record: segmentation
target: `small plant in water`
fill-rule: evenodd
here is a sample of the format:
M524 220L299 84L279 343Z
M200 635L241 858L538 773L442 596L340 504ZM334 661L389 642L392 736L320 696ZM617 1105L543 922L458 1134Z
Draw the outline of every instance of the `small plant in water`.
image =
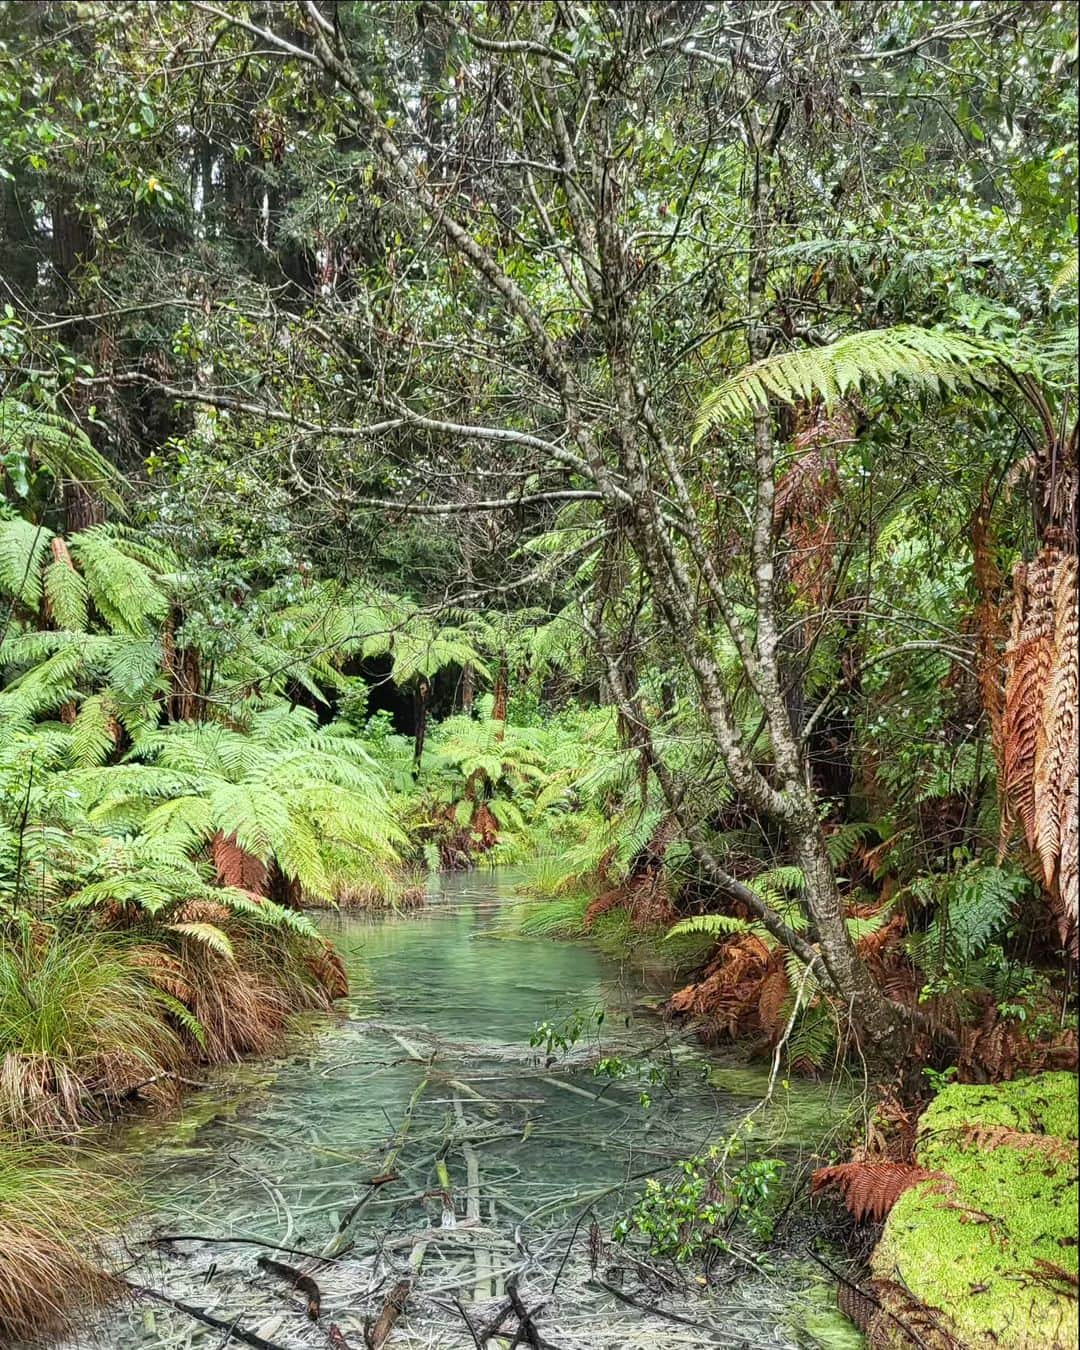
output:
M727 1250L731 1231L740 1222L755 1240L766 1244L772 1238L784 1161L770 1157L749 1162L728 1176L722 1171L717 1147L703 1156L695 1156L677 1163L676 1176L665 1183L651 1177L635 1206L615 1223L613 1238L621 1242L636 1234L648 1239L650 1254L685 1262L704 1255L708 1250Z
M593 1068L594 1076L607 1078L611 1081L622 1081L633 1078L639 1089L639 1100L642 1107L647 1110L651 1105L652 1100L649 1088L668 1087L671 1074L668 1067L651 1060L636 1062L629 1061L617 1056L610 1056L602 1059Z
M545 1054L549 1056L568 1053L589 1029L595 1026L598 1032L606 1014L602 1008L596 1008L588 1013L576 1010L557 1024L546 1019L536 1024L529 1038L529 1046L536 1048L543 1047Z

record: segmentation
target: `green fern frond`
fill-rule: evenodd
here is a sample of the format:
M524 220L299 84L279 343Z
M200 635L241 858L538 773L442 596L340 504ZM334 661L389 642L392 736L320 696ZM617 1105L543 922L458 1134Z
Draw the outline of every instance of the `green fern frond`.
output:
M80 633L87 629L89 593L86 583L80 573L62 561L52 561L44 570L44 594L53 618L60 628Z
M876 826L868 822L845 822L826 836L825 845L830 861L834 867L840 867L849 860L857 846L868 838L878 833Z
M144 635L150 620L163 618L169 609L163 584L150 568L129 554L112 526L94 526L71 537L69 544L70 551L83 573L93 604L113 632Z
M793 865L779 865L755 875L753 882L754 888L763 887L773 892L802 891L805 885L805 875L800 867Z
M690 917L674 924L665 935L665 940L685 934L705 934L713 936L720 936L750 932L753 926L745 920L724 914L705 914Z
M156 997L160 1005L175 1018L183 1030L187 1032L201 1049L205 1049L206 1043L206 1034L201 1022L194 1015L186 1005L172 995L159 990Z
M1051 284L1051 295L1055 295L1064 290L1072 289L1075 293L1078 277L1078 268L1080 268L1080 255L1074 253L1059 269L1055 274Z
M0 590L13 597L28 608L36 611L42 599L42 567L53 533L42 525L36 525L20 517L0 520Z
M114 708L107 695L91 695L82 700L71 730L71 743L72 757L76 765L89 767L103 764L115 747L113 728Z
M228 935L219 926L206 922L172 922L165 925L167 931L191 938L229 960L234 960L234 949Z
M720 424L745 418L775 401L788 404L819 399L829 408L851 393L901 380L918 385L934 393L973 381L1007 359L1008 351L999 344L958 334L924 329L912 325L850 334L826 346L781 353L745 367L706 395L699 409L693 436L694 445Z
M185 852L192 851L212 837L214 830L214 820L211 805L204 796L176 796L155 806L147 813L142 822L142 834L144 839L158 841L165 847L174 840Z
M56 480L65 479L81 483L91 488L97 496L119 511L123 510L122 490L123 476L96 450L83 430L71 420L51 409L31 404L16 395L0 399L0 447L22 449Z

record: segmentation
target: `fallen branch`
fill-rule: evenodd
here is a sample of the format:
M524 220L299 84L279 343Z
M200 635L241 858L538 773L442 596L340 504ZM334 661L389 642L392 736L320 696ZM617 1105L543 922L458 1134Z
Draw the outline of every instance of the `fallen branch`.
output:
M336 1231L321 1253L324 1258L335 1256L341 1252L347 1244L345 1234L358 1215L370 1200L379 1186L395 1179L394 1168L409 1132L415 1111L430 1081L430 1073L426 1073L412 1093L389 1150L382 1161L378 1175L368 1183L368 1188L341 1218Z
M185 1242L199 1242L211 1245L246 1245L262 1247L270 1250L287 1253L314 1261L328 1264L339 1259L334 1257L321 1256L312 1252L259 1239L244 1237L223 1237L188 1234L162 1234L146 1241L145 1245L157 1246L168 1243Z
M477 1350L483 1350L483 1344L466 1311L459 1299L455 1297L453 1300L454 1305L468 1329L471 1338Z
M410 1275L397 1283L391 1291L379 1315L374 1322L365 1326L364 1335L368 1350L379 1350L389 1335L396 1322L404 1310L413 1287L416 1281L426 1250L426 1243L417 1241L410 1256Z
M598 1277L595 1277L586 1282L588 1287L601 1289L618 1300L649 1314L698 1330L712 1333L714 1329L697 1321L666 1310L622 1291Z
M532 1320L532 1316L518 1293L518 1280L516 1275L507 1282L507 1294L514 1312L518 1319L518 1328L511 1345L511 1350L521 1342L523 1337L534 1350L542 1350L542 1341Z
M247 1331L234 1320L223 1319L146 1286L130 1284L128 1286L135 1294L152 1299L186 1315L199 1322L216 1330L226 1332L233 1339L251 1347L255 1350L288 1350L284 1346L266 1339L253 1332Z
M318 1322L321 1310L321 1291L313 1278L286 1264L275 1261L270 1258L260 1256L256 1261L260 1269L285 1281L302 1293L307 1301L307 1315L312 1322Z

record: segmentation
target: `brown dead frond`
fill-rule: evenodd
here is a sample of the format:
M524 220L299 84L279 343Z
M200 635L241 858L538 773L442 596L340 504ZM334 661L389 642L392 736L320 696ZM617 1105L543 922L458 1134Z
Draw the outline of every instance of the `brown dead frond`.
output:
M307 959L307 967L318 984L332 1001L347 997L349 990L348 976L342 959L328 940L322 940L311 955Z
M830 508L839 494L836 445L851 441L855 420L848 408L840 407L829 414L820 406L802 414L803 425L794 438L795 457L777 484L774 507L777 529L783 533L790 550L786 565L789 579L800 596L814 604L824 604L832 587L835 538L830 519Z
M243 889L263 896L267 895L267 869L265 864L238 845L234 835L225 836L218 832L211 842L212 856L219 884Z
M1021 1149L1029 1153L1039 1153L1051 1160L1068 1163L1077 1159L1077 1145L1051 1135L1030 1133L1003 1126L968 1125L963 1128L964 1140L982 1149L990 1149L1003 1146Z
M241 1059L244 1055L268 1052L279 1043L291 1016L297 1012L330 1007L331 998L310 968L311 946L285 935L264 931L251 933L236 925L229 933L234 955L229 958L196 938L180 934L177 939L178 956L191 993L185 1004L202 1028L203 1044L190 1044L191 1053L210 1063Z
M758 1018L762 1032L774 1043L779 1038L785 1023L784 1010L790 996L790 985L785 969L777 969L766 975L760 986L757 1009Z
M766 979L780 967L779 954L770 950L762 940L753 934L740 934L721 943L699 979L676 992L667 1004L668 1014L698 1018L711 1038L737 1038L741 1034L763 1031L760 1018L763 989ZM769 999L764 1010L769 1011Z
M1074 956L1078 953L1078 849L1078 701L1078 573L1076 556L1055 547L1045 547L1030 564L1019 563L1014 572L1014 610L1011 637L1007 647L1003 735L1003 778L1006 806L1002 823L1002 845L1008 842L1014 815L1021 822L1027 846L1041 860L1042 880L1055 913L1062 942Z
M883 1221L899 1197L913 1185L926 1181L933 1182L936 1189L947 1189L955 1185L944 1174L926 1170L915 1164L889 1161L858 1161L817 1169L811 1176L811 1191L815 1194L834 1186L839 1189L845 1206L858 1222L869 1220L879 1222Z

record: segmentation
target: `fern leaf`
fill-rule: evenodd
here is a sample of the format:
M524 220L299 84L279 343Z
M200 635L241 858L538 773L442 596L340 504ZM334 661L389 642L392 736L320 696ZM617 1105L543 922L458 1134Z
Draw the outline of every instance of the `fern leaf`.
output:
M21 447L56 480L67 479L85 484L117 510L124 509L120 491L123 484L123 477L94 447L85 433L77 424L49 408L30 404L15 395L0 399L0 445Z
M707 934L713 936L718 936L751 932L751 926L747 921L732 916L720 914L704 914L690 917L673 925L665 935L665 940L685 934Z
M222 956L230 960L234 959L233 945L226 933L219 926L206 922L173 922L164 926L170 931L195 940Z
M173 1016L179 1024L192 1038L201 1049L206 1049L206 1032L202 1024L185 1004L173 995L159 989L156 997L161 1006Z
M0 520L0 588L28 608L36 610L40 604L42 596L42 565L53 533L42 525L36 525L20 517L10 519ZM4 440L0 434L0 445Z
M114 536L114 530L107 526L94 526L73 536L69 542L70 551L81 568L94 605L114 633L145 634L149 620L163 618L169 608L163 586L149 567L129 555Z
M745 418L774 401L789 404L820 399L828 410L850 393L903 380L936 392L974 381L1009 356L1004 346L964 335L907 326L850 334L829 345L781 353L747 366L706 395L699 409L693 437L694 444L720 424Z
M859 1223L868 1220L882 1222L903 1192L921 1182L934 1182L934 1189L951 1188L956 1184L942 1173L929 1171L914 1164L885 1161L859 1161L817 1169L811 1176L811 1191L815 1194L835 1185L840 1191L846 1207Z
M1078 275L1078 265L1080 265L1080 258L1075 252L1060 268L1056 273L1051 283L1051 295L1055 295L1064 290L1076 290Z
M77 765L89 767L103 764L115 747L119 730L112 705L107 695L92 695L82 701L71 730L71 745L73 759Z
M44 574L44 592L50 616L60 628L82 633L87 627L89 593L85 581L69 562L56 559L46 567ZM52 542L55 553L55 546L64 542L55 536Z

